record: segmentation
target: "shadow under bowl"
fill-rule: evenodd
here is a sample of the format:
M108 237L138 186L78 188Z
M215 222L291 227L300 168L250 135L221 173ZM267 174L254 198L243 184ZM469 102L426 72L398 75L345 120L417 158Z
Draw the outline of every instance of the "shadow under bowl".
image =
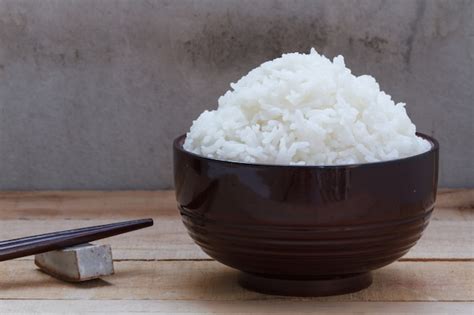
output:
M245 287L263 293L299 296L320 296L349 293L368 287L372 281L370 272L393 262L404 255L420 238L433 210L437 190L439 145L436 140L419 132L417 135L429 141L433 147L428 151L412 157L376 163L330 166L300 166L249 164L211 159L191 153L183 149L185 134L174 140L174 174L177 202L184 224L193 240L210 256L220 262L241 271L240 284Z

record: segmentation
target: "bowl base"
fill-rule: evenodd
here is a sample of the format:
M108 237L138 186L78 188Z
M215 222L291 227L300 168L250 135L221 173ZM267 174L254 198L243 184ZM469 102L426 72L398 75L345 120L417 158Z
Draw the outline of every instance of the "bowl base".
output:
M316 278L312 278L308 280L296 279L286 278L288 279L275 278L270 275L259 275L247 273L241 273L239 277L239 284L244 288L261 293L267 294L289 296L305 296L309 297L337 295L355 292L366 288L370 286L372 282L372 274L368 272L366 273L344 275L336 276L338 275Z

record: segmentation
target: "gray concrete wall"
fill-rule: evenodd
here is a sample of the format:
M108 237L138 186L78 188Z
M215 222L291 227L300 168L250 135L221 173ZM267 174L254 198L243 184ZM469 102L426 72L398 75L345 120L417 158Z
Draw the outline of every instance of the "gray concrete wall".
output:
M186 130L202 110L216 106L216 99L228 89L228 85L265 60L277 57L283 52L306 51L313 47L330 57L342 53L355 74L370 73L378 79L383 89L397 100L406 102L411 116L419 130L435 136L442 143L440 185L453 187L474 186L473 163L473 70L474 46L473 1L404 0L394 1L288 1L266 0L257 1L71 0L0 0L0 189L151 189L172 187L171 140Z

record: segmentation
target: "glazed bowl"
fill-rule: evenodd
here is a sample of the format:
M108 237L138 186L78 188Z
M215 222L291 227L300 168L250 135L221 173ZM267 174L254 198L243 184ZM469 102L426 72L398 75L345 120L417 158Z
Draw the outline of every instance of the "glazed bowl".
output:
M211 159L191 153L183 149L185 134L174 140L174 175L178 207L184 224L193 240L211 257L224 264L241 271L239 281L242 286L260 292L279 295L318 296L348 293L368 287L372 281L371 272L399 259L417 242L428 223L434 206L437 189L439 147L436 140L419 132L417 135L431 142L431 149L424 153L406 158L374 163L331 166L300 166L249 164Z

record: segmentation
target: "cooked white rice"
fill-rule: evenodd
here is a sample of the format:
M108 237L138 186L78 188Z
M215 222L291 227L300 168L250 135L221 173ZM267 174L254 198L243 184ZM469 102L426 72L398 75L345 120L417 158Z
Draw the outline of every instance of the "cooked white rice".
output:
M379 83L370 75L354 76L345 65L343 56L335 57L332 62L312 49L309 54L291 53L271 61L266 62L251 71L237 82L230 85L232 89L219 98L217 110L205 111L194 122L186 137L183 149L209 158L250 163L307 165L331 165L376 162L412 156L429 150L430 146L429 142L415 135L416 128L408 116L403 103L394 103L389 95L380 90Z

